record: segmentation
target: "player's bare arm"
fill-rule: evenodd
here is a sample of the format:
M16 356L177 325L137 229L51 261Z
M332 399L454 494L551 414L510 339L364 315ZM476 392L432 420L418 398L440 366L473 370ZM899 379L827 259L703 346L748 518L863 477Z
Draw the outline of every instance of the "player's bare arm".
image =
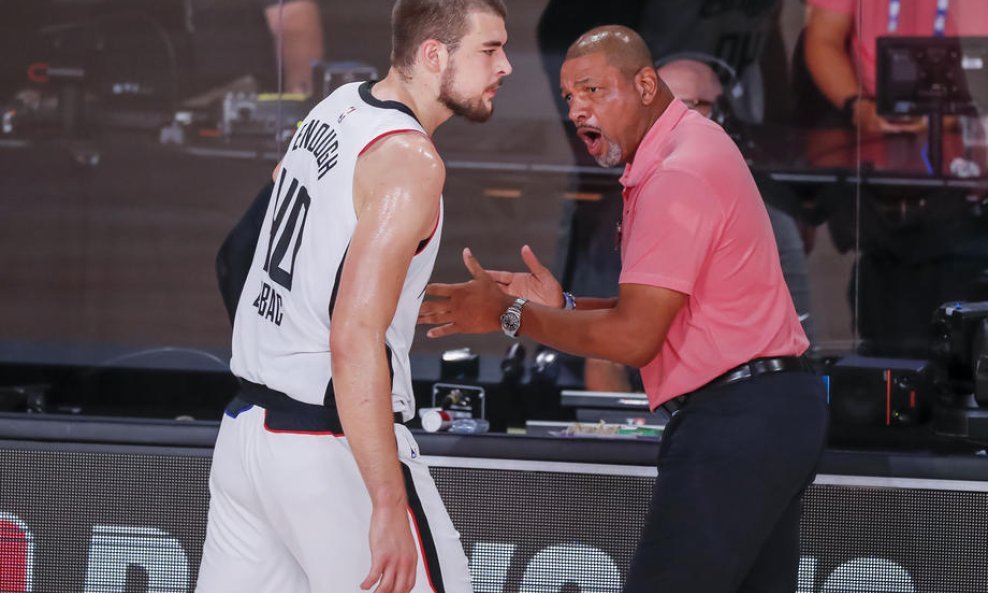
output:
M361 587L368 589L377 581L379 593L406 592L414 585L417 554L408 523L406 495L394 437L390 378L384 335L395 313L403 282L416 248L434 229L439 211L439 199L445 175L444 167L428 137L417 133L405 133L383 138L360 157L355 174L354 206L358 221L341 276L330 341L336 400L342 424L373 505L370 539L373 567Z
M558 307L532 303L525 305L519 333L558 350L586 357L602 358L640 368L653 359L660 350L672 321L687 299L685 294L659 287L635 284L621 284L618 297L610 308L568 311ZM473 278L466 283L451 285L434 284L428 288L427 294L437 298L423 304L420 322L439 325L428 332L429 337L440 337L460 333L481 333L499 331L499 316L515 298L502 291L498 283L481 266L469 251L464 251L464 261Z

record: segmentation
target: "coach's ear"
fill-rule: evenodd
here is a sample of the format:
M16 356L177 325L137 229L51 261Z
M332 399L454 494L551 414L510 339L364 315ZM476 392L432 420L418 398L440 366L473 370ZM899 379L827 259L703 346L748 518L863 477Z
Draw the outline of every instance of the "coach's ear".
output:
M650 66L641 68L635 75L634 83L643 105L650 105L655 99L658 93L659 83L659 79L655 68Z

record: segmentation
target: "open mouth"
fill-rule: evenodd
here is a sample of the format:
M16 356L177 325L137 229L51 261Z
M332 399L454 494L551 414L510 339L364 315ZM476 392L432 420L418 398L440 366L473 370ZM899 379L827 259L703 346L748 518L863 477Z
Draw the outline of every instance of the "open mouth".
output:
M578 130L578 134L587 147L588 151L592 154L596 154L600 146L602 138L602 135L600 131L592 128L585 127Z

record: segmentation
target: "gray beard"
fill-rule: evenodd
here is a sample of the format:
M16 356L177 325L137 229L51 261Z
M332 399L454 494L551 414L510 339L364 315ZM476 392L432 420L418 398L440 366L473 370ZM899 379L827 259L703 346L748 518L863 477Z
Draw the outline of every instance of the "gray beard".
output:
M621 148L615 143L608 141L608 151L603 155L595 158L595 159L599 166L607 168L618 166L622 161Z

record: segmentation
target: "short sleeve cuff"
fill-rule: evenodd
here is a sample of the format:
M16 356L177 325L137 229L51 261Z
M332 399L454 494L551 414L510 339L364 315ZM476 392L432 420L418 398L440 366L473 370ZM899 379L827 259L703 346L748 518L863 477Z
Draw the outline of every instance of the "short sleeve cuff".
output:
M638 284L668 289L688 295L692 294L694 286L691 282L658 274L652 274L641 272L629 271L620 275L619 284Z

